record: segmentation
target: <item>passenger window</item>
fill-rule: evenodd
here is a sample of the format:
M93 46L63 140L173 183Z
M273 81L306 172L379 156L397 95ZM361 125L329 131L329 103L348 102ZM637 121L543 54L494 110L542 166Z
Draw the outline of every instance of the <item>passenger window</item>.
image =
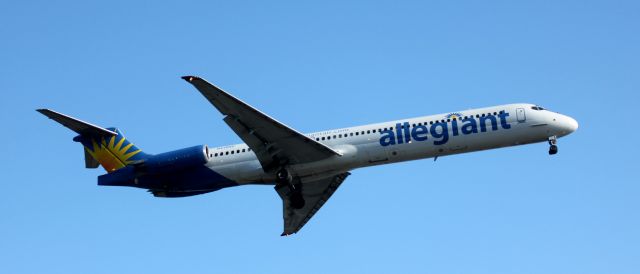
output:
M229 155L229 151L227 151L226 150L225 155Z
M320 138L323 140L325 140L325 137Z
M218 153L216 153L215 152L214 157L217 157L218 155Z

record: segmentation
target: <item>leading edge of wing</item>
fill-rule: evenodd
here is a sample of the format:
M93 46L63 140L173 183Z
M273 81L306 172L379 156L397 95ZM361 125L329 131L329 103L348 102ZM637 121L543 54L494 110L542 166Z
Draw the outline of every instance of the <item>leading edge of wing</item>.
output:
M183 76L182 79L195 86L197 90L209 100L211 104L215 107L224 115L232 115L231 111L228 107L215 102L213 95L205 88L209 87L238 104L251 111L267 119L272 123L301 137L307 142L312 144L328 152L333 155L342 156L342 154L326 145L315 140L273 118L252 106L239 99L202 78L197 76Z

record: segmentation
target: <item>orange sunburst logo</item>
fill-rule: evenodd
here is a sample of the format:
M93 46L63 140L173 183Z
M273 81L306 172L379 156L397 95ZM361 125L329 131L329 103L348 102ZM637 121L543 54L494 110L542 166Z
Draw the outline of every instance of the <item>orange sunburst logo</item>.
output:
M92 146L91 150L87 145L85 148L92 157L98 161L107 172L111 172L124 167L132 162L131 158L142 151L136 148L131 151L129 151L133 146L133 144L125 140L126 139L119 134L118 135L106 138L102 137L100 138L99 143L94 139L91 140Z
M452 119L461 119L463 115L462 114L458 112L453 112L455 113L449 113L449 114L445 116L445 118Z

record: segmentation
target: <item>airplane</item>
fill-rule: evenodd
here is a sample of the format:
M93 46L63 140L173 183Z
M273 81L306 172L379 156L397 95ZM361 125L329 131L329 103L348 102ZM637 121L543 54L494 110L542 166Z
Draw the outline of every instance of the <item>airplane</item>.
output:
M205 144L158 154L147 154L127 140L119 129L100 127L48 109L38 109L37 111L77 133L73 140L84 145L85 168L103 167L107 173L98 177L98 186L126 186L146 189L156 197L184 197L203 194L234 186L251 184L272 185L283 202L284 236L297 233L327 201L354 169L379 165L443 156L548 141L550 156L558 152L557 140L577 130L578 122L571 117L550 111L536 104L517 103L385 122L304 134L280 122L203 79L196 76L183 76L184 80L191 84L224 116L223 120L240 138L244 143L211 148Z

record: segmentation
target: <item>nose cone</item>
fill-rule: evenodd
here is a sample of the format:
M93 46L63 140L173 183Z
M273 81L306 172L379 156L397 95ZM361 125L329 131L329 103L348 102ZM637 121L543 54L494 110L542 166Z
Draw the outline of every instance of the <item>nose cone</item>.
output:
M577 121L573 118L568 116L563 116L561 120L561 126L563 135L567 135L572 133L576 131L577 130L579 126Z
M568 120L568 124L569 132L572 133L576 131L578 129L579 125L577 121L574 118L568 117L567 116Z

